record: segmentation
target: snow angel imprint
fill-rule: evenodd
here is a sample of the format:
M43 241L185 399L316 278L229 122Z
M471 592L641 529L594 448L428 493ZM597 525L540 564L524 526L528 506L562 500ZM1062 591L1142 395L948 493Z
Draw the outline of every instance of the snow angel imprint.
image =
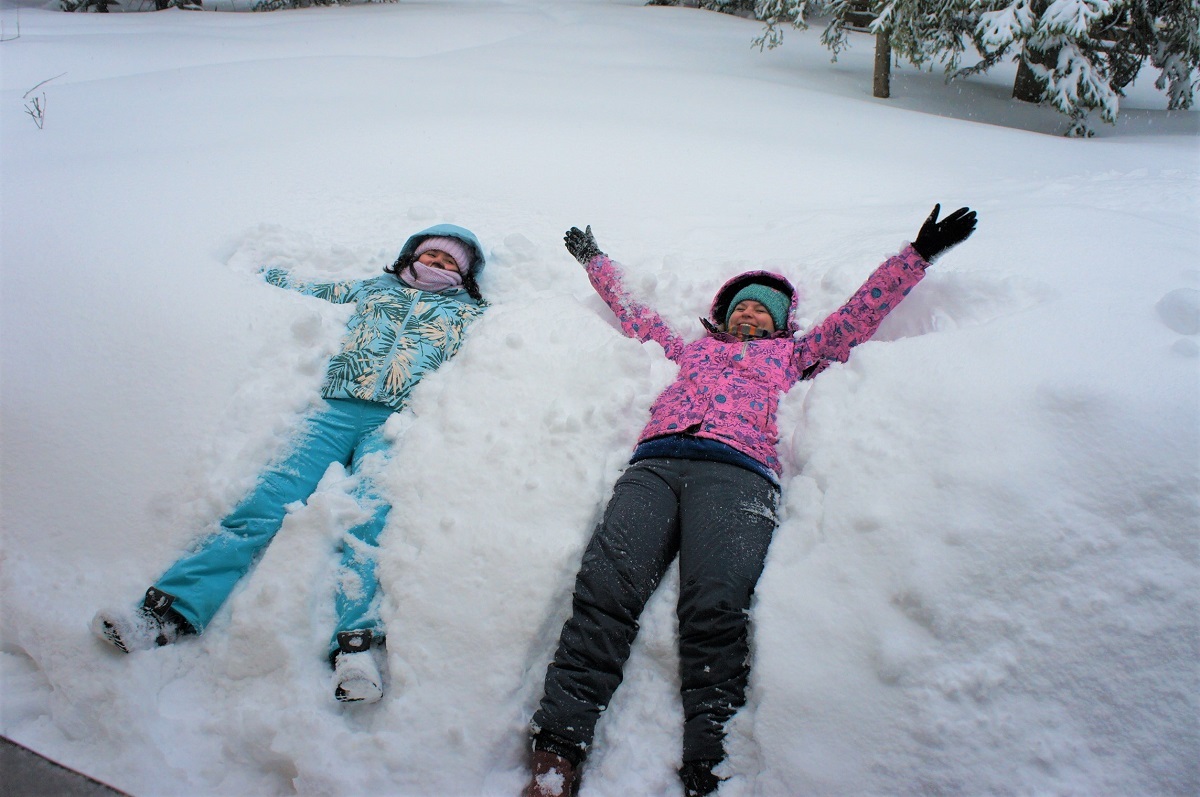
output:
M543 697L532 721L531 777L522 795L544 797L574 794L599 716L618 687L643 608L673 561L679 558L678 640L685 721L680 775L686 795L710 795L720 784L715 769L724 759L724 726L742 704L750 666L748 611L775 527L779 495L776 412L780 396L801 380L814 377L832 363L846 361L854 347L870 339L886 316L922 278L934 257L972 234L976 214L964 207L939 222L940 204L923 224L915 242L881 264L845 304L817 326L797 336L794 287L781 275L756 270L732 278L715 296L702 338L689 340L667 326L661 316L626 293L619 268L598 247L590 231L573 228L564 236L567 249L585 268L593 287L615 314L626 336L659 344L680 369L674 381L657 398L631 458L584 553L575 584L572 613L562 629L557 650L546 674Z
M253 490L220 522L220 528L179 560L148 589L141 606L129 611L100 611L92 622L94 633L123 652L169 644L186 635L202 633L231 592L280 529L288 503L308 499L331 462L343 463L356 479L355 494L368 519L346 531L335 602L337 624L328 646L337 700L375 702L383 695L381 646L385 632L378 614L379 590L375 569L377 541L391 507L377 492L375 477L386 463L389 449L381 428L390 415L405 408L415 384L456 353L469 326L485 309L476 279L484 265L483 249L472 232L454 225L438 225L411 236L385 274L367 280L326 283L298 283L282 268L264 271L267 282L336 303L356 305L339 352L331 358L322 389L323 405L303 423L285 454L262 472Z

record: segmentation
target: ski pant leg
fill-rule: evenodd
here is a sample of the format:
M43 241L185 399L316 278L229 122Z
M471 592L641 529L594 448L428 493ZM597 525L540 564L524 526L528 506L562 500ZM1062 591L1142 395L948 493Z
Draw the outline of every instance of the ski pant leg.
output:
M179 613L197 634L202 632L238 582L270 542L282 524L288 504L305 499L312 493L330 464L347 461L358 439L354 402L328 400L324 409L307 420L285 454L261 473L256 485L234 510L221 521L219 529L196 548L181 558L155 583L154 587L174 598L169 607Z
M547 671L543 700L531 723L536 736L546 732L572 749L555 751L580 760L592 742L595 725L622 680L622 670L639 627L637 619L678 551L678 494L671 460L655 459L639 462L629 467L616 483L602 520L587 546L575 584L572 615L562 629L557 651Z
M749 671L749 607L777 523L778 487L760 475L734 465L711 462L692 462L681 499L679 626L680 642L681 693L685 717L683 762L724 759L724 725L744 703Z
M379 425L364 437L353 453L352 470L357 481L353 494L368 517L346 531L342 539L342 553L335 594L336 626L330 642L330 658L339 650L338 636L342 633L368 631L373 642L383 641L384 630L378 609L378 580L376 572L379 536L384 528L391 506L380 496L377 481L389 459L390 445L383 435L382 424L392 411L384 406Z

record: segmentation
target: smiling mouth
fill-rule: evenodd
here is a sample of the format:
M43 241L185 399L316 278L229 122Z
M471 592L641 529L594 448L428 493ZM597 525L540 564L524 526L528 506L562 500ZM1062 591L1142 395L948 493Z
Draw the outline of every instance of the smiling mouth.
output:
M767 329L751 323L739 323L731 325L729 332L739 339L743 340L766 337L770 334Z

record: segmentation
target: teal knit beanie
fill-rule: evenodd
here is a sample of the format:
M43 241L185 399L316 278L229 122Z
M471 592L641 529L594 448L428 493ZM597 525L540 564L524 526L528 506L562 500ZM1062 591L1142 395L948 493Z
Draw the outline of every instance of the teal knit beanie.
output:
M754 300L766 307L774 323L776 331L785 330L787 326L788 312L790 308L790 300L784 293L761 284L751 283L738 291L730 301L726 313L725 324L728 328L729 320L738 304L746 300Z

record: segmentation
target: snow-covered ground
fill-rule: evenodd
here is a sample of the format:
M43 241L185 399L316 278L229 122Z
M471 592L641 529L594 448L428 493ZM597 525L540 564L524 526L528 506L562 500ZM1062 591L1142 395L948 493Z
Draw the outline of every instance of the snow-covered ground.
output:
M888 102L871 98L868 38L831 65L814 29L765 54L749 47L758 24L714 13L609 0L408 0L397 3L260 14L179 12L89 15L5 6L0 54L3 535L2 734L142 797L153 795L514 795L522 784L525 729L564 615L579 554L657 393L673 373L658 348L623 339L560 241L565 228L591 223L601 245L626 266L632 289L680 327L697 331L715 288L736 271L765 264L804 287L803 316L819 320L913 234L935 201L979 210L977 235L947 255L854 359L793 390L782 404L785 510L758 593L752 698L731 729L728 795L1194 795L1200 792L1198 495L1200 491L1200 112L1170 112L1143 74L1116 124L1087 141L1062 139L1063 116L1010 101L1011 69L947 87L940 75L900 69ZM256 274L262 264L338 278L376 274L410 233L441 220L471 227L489 250L482 288L493 304L457 359L424 382L410 412L392 420L398 454L387 484L395 505L382 548L391 689L379 705L350 708L333 701L325 655L337 534L355 511L336 466L307 507L297 507L262 561L202 638L122 657L87 632L96 608L132 603L173 558L236 501L312 402L348 310L267 286ZM623 685L602 721L582 795L676 795L681 727L674 648L676 581L669 578L650 605ZM24 110L44 95L43 130Z

